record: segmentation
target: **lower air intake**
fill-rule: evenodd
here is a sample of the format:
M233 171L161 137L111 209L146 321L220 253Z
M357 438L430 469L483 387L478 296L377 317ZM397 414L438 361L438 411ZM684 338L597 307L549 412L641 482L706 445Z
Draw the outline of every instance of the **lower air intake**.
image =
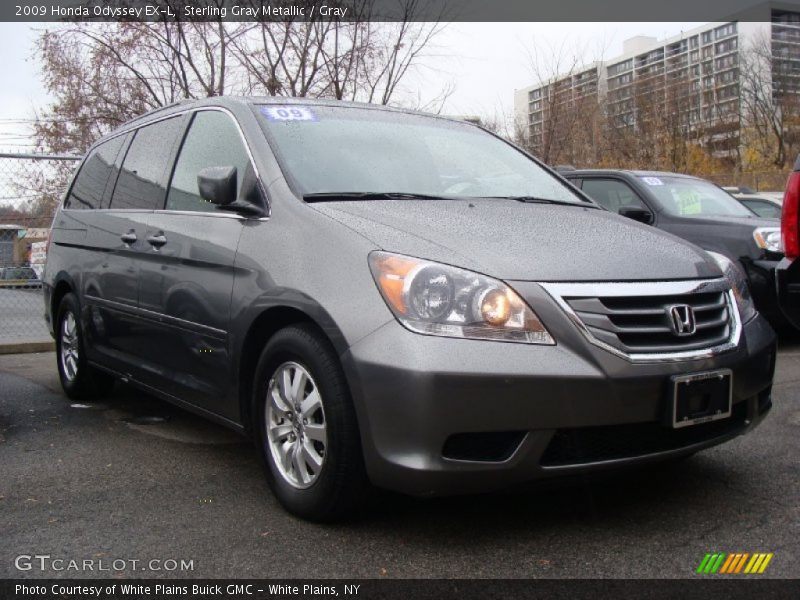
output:
M673 429L656 422L608 426L562 429L557 430L540 460L540 464L545 467L567 466L612 460L630 458L674 450L711 440L742 430L746 426L747 410L747 401L734 405L731 418L679 429Z
M512 456L524 438L525 432L485 432L483 433L462 433L451 435L445 442L442 453L445 458L457 460L484 462L503 462Z

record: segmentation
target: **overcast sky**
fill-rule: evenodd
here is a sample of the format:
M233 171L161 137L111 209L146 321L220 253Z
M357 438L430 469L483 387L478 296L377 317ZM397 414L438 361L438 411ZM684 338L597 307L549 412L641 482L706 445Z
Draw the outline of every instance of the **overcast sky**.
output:
M407 102L418 96L424 103L435 97L444 86L452 83L454 90L442 112L457 115L474 115L501 119L512 115L514 90L536 83L529 59L529 48L538 47L546 53L563 48L566 54L580 52L582 61L613 57L621 53L623 40L636 35L647 35L665 38L696 27L699 23L456 23L448 26L430 50L423 67L414 75L407 87ZM48 24L33 25L0 23L0 54L3 58L4 84L0 89L0 151L21 151L30 147L29 124L22 122L33 118L37 109L46 106L48 99L40 80L39 65L35 57L34 43L38 32Z

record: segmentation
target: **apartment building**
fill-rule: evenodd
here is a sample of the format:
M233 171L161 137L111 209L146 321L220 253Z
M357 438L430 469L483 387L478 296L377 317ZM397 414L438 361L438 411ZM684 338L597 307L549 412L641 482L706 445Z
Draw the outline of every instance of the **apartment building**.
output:
M656 107L675 113L687 135L700 131L711 144L715 155L722 156L734 152L740 142L742 77L740 72L741 52L759 40L770 40L773 57L773 88L777 92L789 90L800 94L800 13L769 9L760 22L735 22L711 23L662 41L652 37L638 36L625 41L622 55L577 69L572 73L515 92L515 112L518 123L525 123L530 144L535 152L547 143L547 135L558 135L559 129L553 121L569 107L573 110L590 97L597 102L609 127L641 129Z
M579 69L575 74L559 78L544 85L523 91L522 96L518 91L515 100L515 112L523 115L522 119L528 123L530 141L534 147L543 144L546 124L557 117L554 113L563 107L575 103L591 101L597 101L604 96L606 79L602 63L594 63Z

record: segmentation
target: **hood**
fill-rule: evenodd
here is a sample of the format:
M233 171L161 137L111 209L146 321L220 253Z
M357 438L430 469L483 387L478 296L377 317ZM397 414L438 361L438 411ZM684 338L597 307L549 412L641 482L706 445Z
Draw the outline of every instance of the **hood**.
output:
M313 203L312 207L364 236L384 250L441 262L481 272L500 279L524 281L624 281L707 278L721 276L720 271L704 252L672 235L605 211L587 207L526 203L510 200L488 199L484 200L386 200Z
M758 247L753 237L753 231L759 227L769 227L780 229L780 220L765 218L753 215L753 217L734 217L728 216L693 218L684 217L678 222L665 225L666 229L703 248L721 253L734 260L746 257L755 260L765 258L765 252Z

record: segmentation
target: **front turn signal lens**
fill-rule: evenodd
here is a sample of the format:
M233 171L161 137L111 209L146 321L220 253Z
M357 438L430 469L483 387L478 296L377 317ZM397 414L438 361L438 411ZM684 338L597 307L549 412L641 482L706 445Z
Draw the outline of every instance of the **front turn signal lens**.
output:
M385 299L396 313L406 314L407 307L405 303L403 289L406 278L416 264L414 260L399 256L386 254L375 258L375 264L373 268L373 274L377 273L376 281Z

